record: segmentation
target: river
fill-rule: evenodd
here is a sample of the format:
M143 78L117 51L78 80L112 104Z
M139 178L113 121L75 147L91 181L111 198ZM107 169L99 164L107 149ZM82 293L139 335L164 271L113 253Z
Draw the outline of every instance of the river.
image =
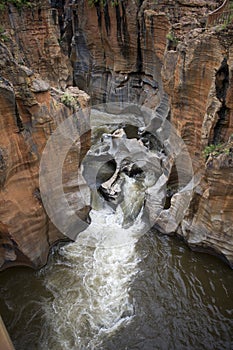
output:
M50 350L55 349L79 350L92 349L117 350L188 349L233 349L233 300L232 296L233 274L229 267L215 257L190 251L181 241L151 231L125 249L122 256L122 248L117 249L113 257L112 254L100 258L93 248L85 256L82 247L72 244L54 251L46 268L38 273L26 268L16 268L1 273L0 305L2 315L17 350L38 349Z
M92 188L92 210L90 214L91 223L85 231L81 232L74 243L62 243L53 248L47 266L36 272L26 268L12 268L0 274L0 311L17 350L118 350L217 349L233 349L233 299L232 295L233 277L232 270L218 258L206 254L193 252L178 238L162 235L147 224L144 213L145 195L154 177L142 163L141 155L148 155L150 163L156 164L158 150L153 150L125 132L132 120L132 116L110 123L103 116L100 124L96 123L93 127L93 146L84 163L84 175L91 188L93 178L85 171L96 156L97 188ZM117 162L105 162L105 168L98 162L100 157L106 150ZM135 161L134 152L138 146L140 162ZM114 181L109 184L106 180L113 175ZM121 155L128 152L127 157ZM135 124L131 130L135 131Z

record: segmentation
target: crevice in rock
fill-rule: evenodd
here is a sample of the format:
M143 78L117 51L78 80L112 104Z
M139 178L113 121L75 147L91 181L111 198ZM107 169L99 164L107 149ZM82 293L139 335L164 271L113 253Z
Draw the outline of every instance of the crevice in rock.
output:
M217 144L223 142L224 142L225 132L227 129L229 125L229 119L230 111L228 107L226 105L226 98L227 92L229 85L229 68L226 57L224 58L220 67L216 74L215 84L216 92L216 96L218 99L222 104L222 105L218 112L218 119L214 127L213 134L212 143Z
M186 76L186 66L185 68L186 64L186 52L187 51L183 50L181 52L183 58L182 71L182 79L185 84Z
M68 57L72 56L71 55L72 49L72 39L74 35L73 30L72 22L69 20L66 24L64 29L65 31L63 37L62 36L62 41L65 40L66 44ZM60 46L63 48L63 45Z
M226 107L225 102L224 102L222 106L218 112L218 120L214 128L213 143L214 144L216 144L224 142L225 136L225 131L227 131L229 124L229 118L230 112L229 108Z
M121 42L122 41L121 32L121 21L120 8L118 3L115 7L116 18L117 30L117 38L118 42Z
M165 210L170 209L171 205L171 201L172 195L171 195L169 190L167 190L167 192L165 200L164 207L163 209Z
M202 197L197 193L195 193L190 203L189 210L191 214L192 212L193 217L198 211L200 202Z
M171 200L173 196L178 190L179 179L177 169L175 164L173 164L167 184L167 191L165 200L164 207L165 210L170 208L171 206Z
M49 219L47 215L46 214L45 225L45 234L48 247L52 246L51 245L50 243L49 230L49 225L50 227L49 223Z
M139 16L140 9L142 5L143 1L144 0L139 0L137 15L137 72L142 72L143 64L142 54L141 45L141 37L140 39L141 33L141 26Z
M23 123L20 116L18 109L17 103L15 101L15 111L16 123L18 128L18 132L21 133L24 129Z
M73 21L72 19L73 25L73 32L74 34L79 31L79 19L78 14L76 9L73 9L72 13L73 17Z
M3 187L5 183L6 177L6 168L7 170L6 157L5 152L1 147L0 150L0 188L4 188Z
M39 8L38 11L38 18L40 22L43 21L42 12L41 8Z
M101 10L100 1L96 1L98 2L95 2L96 13L97 13L98 24L99 30L102 26L102 21Z
M216 89L216 95L219 100L223 102L225 101L228 87L229 87L229 67L227 63L227 59L225 57L222 62L221 66L217 72L216 75L215 85Z
M35 188L33 192L33 196L37 199L40 204L43 204L40 192L40 190L37 186L37 188Z
M109 35L111 27L109 12L108 3L107 1L104 5L104 12L105 26L107 34L108 35Z
M64 16L64 12L65 0L51 0L50 4L51 4L52 9L56 9L56 11L52 11L52 15L54 23L54 24L58 24L60 29L60 36L62 37L65 31L64 24L65 23ZM57 16L58 18L58 23L57 20Z
M143 171L142 169L135 164L132 164L132 165L124 167L122 171L128 176L132 178L136 178L138 176L142 176L144 172Z
M117 38L119 45L121 49L122 54L126 59L129 58L129 41L130 43L129 36L127 23L127 19L125 6L122 1L121 4L116 4L115 9L116 14L117 32Z

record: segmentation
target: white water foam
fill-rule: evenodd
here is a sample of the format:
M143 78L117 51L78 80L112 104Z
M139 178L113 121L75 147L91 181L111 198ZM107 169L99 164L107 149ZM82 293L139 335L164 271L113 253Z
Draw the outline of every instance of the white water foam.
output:
M110 207L99 210L92 210L91 215L92 222L88 229L80 234L76 242L63 247L59 251L59 256L46 268L45 283L52 296L51 301L46 301L44 305L45 319L45 325L41 339L41 349L56 350L60 349L67 350L98 349L102 339L129 322L134 315L134 306L129 294L131 282L138 271L137 266L139 259L135 250L135 244L142 233L144 227L139 214L132 226L128 228L123 228L124 214L119 205L115 213ZM127 210L127 216L129 203L143 202L137 191L132 191L136 180L129 178L125 184L125 190L132 198L122 207ZM132 211L135 212L135 206L132 206Z

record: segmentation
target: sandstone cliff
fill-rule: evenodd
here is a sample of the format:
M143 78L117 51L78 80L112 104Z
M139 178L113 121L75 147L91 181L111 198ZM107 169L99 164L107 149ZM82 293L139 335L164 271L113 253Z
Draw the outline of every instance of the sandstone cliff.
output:
M83 107L88 107L89 96L78 90L67 88L72 78L72 69L68 59L62 52L58 42L60 35L60 28L46 0L39 3L34 7L20 11L10 4L4 12L3 23L5 31L0 40L0 114L1 135L0 144L0 268L22 264L37 268L46 263L48 253L51 246L54 242L65 238L52 223L44 210L41 199L39 184L39 168L41 156L47 141L58 125L72 114L76 106L67 106L63 103L64 89L69 92L67 96L72 96L72 102ZM68 200L72 197L70 206L84 218L87 214L89 209L85 203L78 203L75 195L77 188L73 182L81 159L89 148L89 131L80 138L81 145L75 145L67 155L63 175L63 184ZM85 120L79 120L80 129ZM56 164L54 159L53 167L56 173ZM52 182L48 186L53 187Z
M200 177L200 181L194 190L193 197L187 216L181 225L179 232L193 248L205 248L226 258L231 265L233 261L233 241L232 218L233 207L232 186L232 147L231 136L233 131L232 126L233 119L232 110L232 71L233 67L232 46L232 26L225 30L221 30L217 27L206 30L196 29L184 38L183 42L178 45L176 52L165 52L165 64L163 70L164 86L170 97L171 107L171 119L188 147L192 158L195 171ZM169 65L173 59L173 68Z

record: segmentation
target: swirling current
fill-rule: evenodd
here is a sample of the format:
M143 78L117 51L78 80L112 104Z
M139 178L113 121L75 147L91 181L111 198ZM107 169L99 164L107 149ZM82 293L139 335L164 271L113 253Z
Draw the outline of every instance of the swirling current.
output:
M95 349L113 350L196 349L224 349L231 350L233 346L233 306L232 293L233 277L230 268L214 257L191 251L179 240L150 231L136 242L132 242L122 255L122 248L116 250L114 256L101 256L101 252L94 254L94 248L85 249L75 244L57 248L52 253L48 266L39 273L23 268L16 268L1 274L1 312L17 350L35 349L70 349L74 350Z

